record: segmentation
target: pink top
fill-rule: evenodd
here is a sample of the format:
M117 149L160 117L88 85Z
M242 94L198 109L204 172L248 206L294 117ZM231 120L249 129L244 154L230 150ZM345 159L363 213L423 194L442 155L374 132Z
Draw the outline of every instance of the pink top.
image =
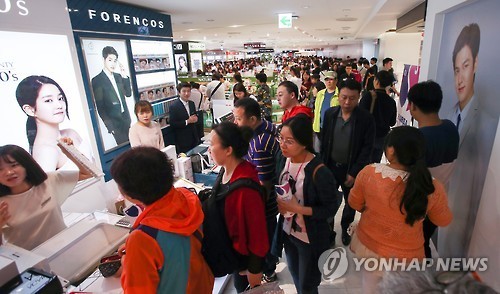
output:
M361 218L356 231L359 240L369 249L383 257L414 258L425 258L424 252L423 219L415 222L412 227L405 223L406 214L400 212L400 202L405 189L407 172L394 169L384 164L373 164L366 167L358 174L353 188L350 192L348 203L354 209L361 212ZM433 182L435 190L428 198L427 215L436 226L446 226L452 221L452 214L448 206L446 193L442 184L434 178Z

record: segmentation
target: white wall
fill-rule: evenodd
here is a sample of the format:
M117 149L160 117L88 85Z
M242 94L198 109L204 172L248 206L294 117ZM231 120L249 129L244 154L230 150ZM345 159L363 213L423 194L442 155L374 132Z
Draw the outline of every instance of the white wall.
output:
M398 77L398 85L400 85L404 68L404 64L419 65L420 51L422 37L422 33L384 33L379 37L380 41L378 60L379 71L382 67L382 60L387 57L393 58L393 68Z
M375 48L377 40L363 40L362 47L362 56L369 60L371 58L375 56Z
M328 48L324 48L324 50L318 52L318 55L321 56L329 57L346 59L348 55L351 58L358 58L362 56L363 50L363 46L361 42L358 42L353 44L348 44L338 45Z
M362 56L362 45L363 44L359 43L357 44L339 45L335 53L335 56L339 58L346 59L348 55L351 58L358 58Z

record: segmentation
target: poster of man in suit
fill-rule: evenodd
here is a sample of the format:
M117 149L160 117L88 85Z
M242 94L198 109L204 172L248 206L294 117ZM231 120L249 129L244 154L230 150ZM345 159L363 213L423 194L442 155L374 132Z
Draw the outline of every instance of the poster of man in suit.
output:
M133 110L135 101L133 96L128 58L125 41L121 40L91 39L83 38L81 41L91 86L91 89L99 126L99 131L104 151L106 152L129 141L128 134L131 123L136 119Z
M498 123L500 105L498 104L497 73L494 67L488 66L488 61L497 58L496 48L500 38L494 27L496 16L493 12L500 7L498 1L480 1L448 12L444 23L439 58L439 65L436 80L443 88L444 99L440 114L444 117L450 119L456 126L460 135L458 159L450 179L448 194L449 204L454 216L453 222L447 228L440 228L438 235L438 244L437 248L440 256L449 257L463 257L467 256L476 220L479 216L478 209L483 193L483 188L490 163L490 157Z

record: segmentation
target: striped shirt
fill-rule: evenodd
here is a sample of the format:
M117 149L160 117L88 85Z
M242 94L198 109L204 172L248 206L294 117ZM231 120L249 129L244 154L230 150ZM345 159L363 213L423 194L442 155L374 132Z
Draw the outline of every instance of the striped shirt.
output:
M254 135L250 142L248 153L245 159L256 167L258 174L259 182L270 182L275 183L277 175L275 175L276 171L275 172L276 167L275 158L280 148L277 139L277 130L274 124L266 120L262 120L262 122L254 131ZM265 204L265 210L266 218L275 217L278 213L276 198L276 194L274 188L268 196L267 194L267 200Z
M254 165L258 172L258 177L260 182L269 181L273 181L275 174L275 162L274 158L280 148L277 139L277 131L275 126L270 122L266 120L262 120L262 122L254 131L254 135L250 142L248 153L245 159Z

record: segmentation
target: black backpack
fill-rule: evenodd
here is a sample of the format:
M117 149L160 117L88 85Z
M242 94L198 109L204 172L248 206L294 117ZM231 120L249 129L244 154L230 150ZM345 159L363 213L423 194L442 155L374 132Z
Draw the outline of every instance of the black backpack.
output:
M260 184L249 178L241 178L228 185L226 190L222 191L219 185L225 170L221 169L214 186L211 190L208 189L200 191L199 196L201 201L204 214L202 248L202 253L206 261L215 277L221 277L234 272L245 268L245 257L237 252L233 247L233 243L229 236L225 220L224 212L225 200L230 193L240 187L247 187L255 190L259 192L261 196L265 196L265 189Z

